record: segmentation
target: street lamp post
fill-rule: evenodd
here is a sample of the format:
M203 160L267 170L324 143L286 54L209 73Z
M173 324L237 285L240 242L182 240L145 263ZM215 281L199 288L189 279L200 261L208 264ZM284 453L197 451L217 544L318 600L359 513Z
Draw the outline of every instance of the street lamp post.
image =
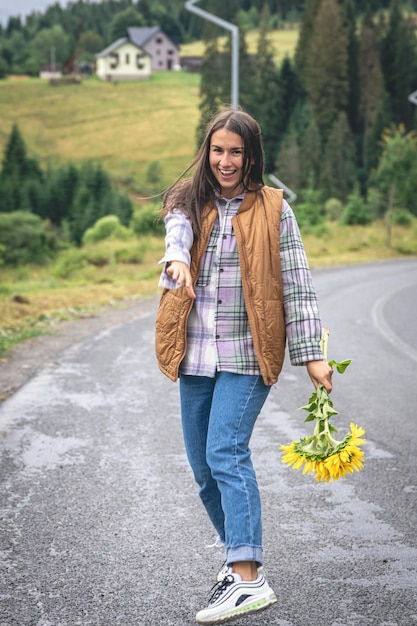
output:
M199 8L194 6L198 0L188 0L185 4L186 9L215 24L230 31L232 35L232 60L231 83L231 104L233 109L237 111L239 104L239 28L235 25Z

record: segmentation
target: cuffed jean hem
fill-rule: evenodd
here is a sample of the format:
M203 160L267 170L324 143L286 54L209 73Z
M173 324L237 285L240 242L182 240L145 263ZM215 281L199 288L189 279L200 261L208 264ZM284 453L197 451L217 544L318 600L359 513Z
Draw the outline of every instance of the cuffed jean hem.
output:
M228 565L232 565L233 563L245 561L252 561L257 562L259 566L263 564L263 548L256 546L240 546L233 548L227 548L226 553L226 560Z

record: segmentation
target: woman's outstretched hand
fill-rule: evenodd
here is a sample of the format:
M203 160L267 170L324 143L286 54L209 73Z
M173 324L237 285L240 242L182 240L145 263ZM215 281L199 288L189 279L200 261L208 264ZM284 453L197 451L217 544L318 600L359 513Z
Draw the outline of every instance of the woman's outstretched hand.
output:
M188 295L191 299L195 299L196 297L193 287L192 280L189 268L186 264L180 261L172 261L167 268L166 271L176 282L179 287L184 286Z

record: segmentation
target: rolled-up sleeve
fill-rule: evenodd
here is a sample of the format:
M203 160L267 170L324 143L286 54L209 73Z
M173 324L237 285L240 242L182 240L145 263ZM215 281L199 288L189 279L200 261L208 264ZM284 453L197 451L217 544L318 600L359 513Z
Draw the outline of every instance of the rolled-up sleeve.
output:
M322 327L316 295L311 274L298 225L293 212L288 203L284 199L281 218L280 231L280 242L283 290L283 300L289 356L292 365L301 365L314 360L322 360L323 356L320 346Z
M190 220L182 210L174 210L167 213L164 220L166 232L165 241L165 253L159 263L164 265L159 281L159 286L168 289L174 289L179 288L177 284L166 271L167 265L173 261L180 261L190 266L190 254L193 243L193 232Z

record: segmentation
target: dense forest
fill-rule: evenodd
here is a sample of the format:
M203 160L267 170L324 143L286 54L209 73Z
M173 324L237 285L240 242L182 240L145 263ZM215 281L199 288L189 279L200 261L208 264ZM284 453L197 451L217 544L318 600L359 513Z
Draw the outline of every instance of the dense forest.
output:
M296 214L302 229L319 228L327 219L340 220L347 224L365 224L383 216L387 221L388 230L394 219L406 224L417 216L417 108L408 98L417 88L416 1L403 3L398 0L372 0L365 3L353 0L272 0L242 1L202 0L200 6L240 26L239 105L258 119L263 133L267 174L273 174L297 193ZM57 61L63 63L71 56L92 61L97 51L124 33L127 26L158 24L177 43L202 38L206 45L201 71L200 92L200 122L196 139L197 145L207 120L217 109L230 101L231 42L221 45L217 36L225 31L184 10L184 2L167 0L163 3L146 0L105 0L99 4L77 0L63 8L57 3L43 13L33 13L25 19L13 18L0 31L0 75L25 73L37 75L40 65L48 60L51 46L56 47ZM27 157L23 138L15 125L5 151L0 176L0 215L3 233L25 232L28 241L36 240L28 234L36 227L42 244L53 247L56 234L73 244L82 245L86 233L97 221L112 213L117 219L113 227L127 227L133 213L130 201L111 186L109 176L98 167L87 164L78 170L73 165L54 171L42 171L36 161ZM299 38L294 57L284 59L279 67L275 63L267 33L289 22L297 23ZM256 55L248 55L244 33L255 28L259 31ZM0 244L0 261L9 262L17 260L4 255L10 237L6 234ZM29 213L36 222L28 225Z
M373 11L369 2L364 13L356 9L353 0L307 0L300 21L300 33L294 59L285 58L280 67L275 66L268 36L271 20L270 8L265 3L261 12L257 55L248 56L243 29L240 38L240 105L257 118L263 130L267 172L275 175L289 187L297 191L296 213L301 226L319 224L327 217L341 218L347 223L367 223L378 217L392 217L394 210L404 218L406 210L417 217L417 108L408 98L417 88L417 59L416 16L407 12L398 0L392 0L387 11ZM207 120L217 108L230 99L230 43L220 49L213 26L206 34L206 47L201 80L201 123L198 131L197 144Z
M158 25L177 44L202 39L210 30L204 20L186 10L184 0L104 0L97 2L79 0L68 2L64 7L57 3L53 4L44 12L33 12L23 19L18 16L10 18L5 26L0 25L0 77L10 74L21 74L38 75L41 67L50 62L52 47L55 51L55 62L63 66L72 57L82 60L94 61L94 55L117 38L123 36L127 26L149 26ZM309 2L303 0L208 0L201 0L198 6L240 26L243 30L259 26L262 14L266 9L269 14L269 29L281 28L289 22L298 23L308 13L310 20L320 2ZM352 0L351 5L356 16L360 17L367 11L374 15L390 6L390 0ZM417 10L417 0L404 1L400 3L404 10L411 12Z

